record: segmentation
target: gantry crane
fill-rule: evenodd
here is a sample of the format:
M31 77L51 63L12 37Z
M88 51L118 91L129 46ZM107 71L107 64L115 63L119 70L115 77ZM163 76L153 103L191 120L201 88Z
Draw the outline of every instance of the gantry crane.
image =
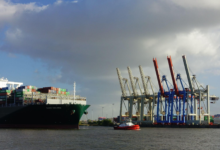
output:
M122 97L124 98L128 95L126 95L125 86L124 87L121 75L119 68L116 68L119 81L122 93Z
M167 79L165 75L162 76L162 80L161 82L160 76L159 69L156 57L155 60L153 57L153 61L157 78L159 87L160 88L160 92L158 92L157 109L157 123L164 123L166 124L171 123L172 119L172 115L173 109L172 111L172 106L170 106L172 98L174 94L173 93L169 88ZM166 86L167 84L168 91L165 92L164 88L163 87L162 82L165 82ZM165 111L163 111L163 102L165 106ZM163 101L164 99L164 103ZM163 118L164 117L166 118Z
M136 89L136 87L134 83L134 79L133 81L134 78L131 71L130 67L128 66L127 68L129 76L132 89L133 93L133 97L130 98L129 117L132 118L133 114L133 104L136 104L136 100L138 104L138 108L137 108L138 110L139 115L140 113L140 99L138 99L139 94L138 93ZM137 115L137 112L136 113Z
M203 121L203 116L208 116L207 123L208 124L210 124L210 99L211 99L214 97L210 97L209 94L209 87L207 84L206 88L201 85L196 79L196 75L192 75L194 76L191 78L188 65L187 63L186 56L184 55L182 56L185 69L189 85L190 90L189 90L188 94L191 94L191 105L190 114L188 114L188 110L187 113L188 115L192 116L196 116L193 118L191 117L191 120L188 120L188 124L194 123L199 124L201 124L202 119ZM199 111L197 114L197 101L199 105L198 110ZM193 107L193 100L194 102L194 110ZM213 99L218 99L218 97L216 97ZM189 104L188 100L187 102L187 106ZM203 107L201 107L202 105L203 103Z
M121 121L122 111L122 105L124 102L124 100L128 100L128 110L125 114L129 116L129 118L132 118L133 115L133 106L135 106L136 110L136 115L138 119L137 122L143 122L147 124L150 123L152 124L154 120L153 119L153 110L155 103L155 97L158 95L154 93L154 92L151 80L149 76L144 76L144 74L141 66L139 66L141 76L144 89L144 92L142 92L142 88L139 81L139 78L133 76L130 67L127 67L128 72L131 85L131 90L128 83L128 79L124 78L121 77L120 69L116 68L120 85L122 93L121 100L120 115L120 119ZM147 113L148 114L144 115L144 109L146 105ZM147 87L150 86L150 87L152 91L152 95L149 91ZM146 116L150 116L149 117L146 122L144 117ZM126 86L129 92L129 95L127 95L126 88ZM147 82L146 83L145 78L147 78ZM138 88L136 87L139 87L139 91L137 90ZM137 104L137 108L136 108L136 104Z
M149 104L149 107L145 107L148 108L148 112L147 116L151 116L150 117L151 124L153 120L152 109L151 105L152 106L151 102L149 102L149 98L150 98L152 102L152 98L153 100L155 96L150 96L148 91L145 85L144 92L143 94L142 89L139 82L139 78L137 77L133 77L132 72L130 68L131 67L127 67L129 76L131 82L133 93L133 99L134 100L130 99L130 105L131 107L131 103L133 103L135 107L137 103L137 109L136 114L138 117L138 121L144 121L144 105ZM139 66L139 70L141 68L141 76L143 77L144 75L143 71L141 67L141 66ZM129 115L131 118L132 114L132 108L130 107ZM138 85L139 89L140 92L137 91L137 87ZM151 84L150 78L148 82L149 83ZM143 82L143 78L142 78L142 82ZM146 84L146 83L142 83L145 84ZM134 81L135 79L135 83Z
M147 112L146 117L148 116L151 118L149 119L153 124L154 122L154 117L153 119L154 113L154 109L156 98L155 100L156 94L154 92L153 86L151 80L152 79L148 76L145 76L142 68L140 64L139 67L139 69L142 80L142 84L143 84L144 91L143 95L144 101L142 101L141 106L142 106L141 111L142 115L144 111L144 105L146 106ZM148 86L150 86L150 87L152 91L152 95L148 89ZM145 78L147 78L147 83L145 79ZM143 118L140 119L143 120ZM146 119L147 121L147 118Z
M182 123L180 124L185 123L185 105L186 97L187 95L184 86L182 91L179 91L177 84L177 81L175 79L175 74L173 69L173 65L172 60L170 55L170 57L168 56L167 58L169 66L172 79L175 93L176 96L172 98L171 105L171 109L172 107L171 112L172 110L171 114L171 118L172 118L174 114L173 109L174 106L176 111L177 121L173 121L172 119L171 123L179 123L177 124ZM180 81L182 85L182 79L180 75L181 74L177 74L177 80L181 80ZM175 106L174 101L176 101L176 106ZM183 106L181 108L181 102ZM184 117L181 117L181 113L182 115Z
M130 101L131 98L132 100L133 96L134 95L132 95L128 81L128 79L124 78L122 78L119 68L116 68L117 72L120 85L122 93L120 105L120 122L122 119L122 108L123 102L126 110L126 111L125 115L129 115ZM125 100L128 100L128 111L126 106L125 104ZM129 92L129 95L127 95L126 88L126 86ZM130 105L133 106L133 105L134 104ZM123 82L124 80L124 84Z

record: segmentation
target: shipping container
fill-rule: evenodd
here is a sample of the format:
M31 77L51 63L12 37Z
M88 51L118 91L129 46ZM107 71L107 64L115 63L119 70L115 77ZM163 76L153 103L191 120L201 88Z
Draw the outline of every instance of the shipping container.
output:
M100 117L99 116L98 121L101 121L107 118L104 117Z
M16 89L16 92L27 92L27 90L25 89Z
M22 95L16 95L16 97L23 97L25 95L20 94Z
M0 90L0 93L11 93L11 90Z
M43 87L43 89L52 89L54 87Z
M0 96L10 95L10 93L0 93Z
M8 98L8 96L0 96L0 98L4 99Z
M208 116L204 116L204 121L207 121L208 120ZM214 122L213 118L214 117L210 116L210 122Z

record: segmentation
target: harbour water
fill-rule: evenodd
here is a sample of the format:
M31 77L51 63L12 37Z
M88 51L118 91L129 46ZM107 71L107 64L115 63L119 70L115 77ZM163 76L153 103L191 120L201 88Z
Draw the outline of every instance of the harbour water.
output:
M0 129L0 142L1 150L50 150L48 149L57 150L123 150L140 150L159 149L163 150L190 149L211 150L211 149L215 150L220 149L220 128L213 129L209 128L141 128L141 130L133 131L115 130L111 127L86 127L81 126L79 130L59 130L17 129Z

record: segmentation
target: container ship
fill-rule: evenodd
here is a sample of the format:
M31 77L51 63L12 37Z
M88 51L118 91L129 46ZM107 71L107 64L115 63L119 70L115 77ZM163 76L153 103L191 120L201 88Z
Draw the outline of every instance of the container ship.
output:
M86 105L86 98L75 94L75 82L74 85L74 91L72 95L66 89L51 87L46 87L38 88L34 86L29 85L27 86L23 86L23 83L17 82L10 82L6 79L0 77L0 128L35 128L58 129L79 129L79 121L83 114L87 114L87 109L90 105Z

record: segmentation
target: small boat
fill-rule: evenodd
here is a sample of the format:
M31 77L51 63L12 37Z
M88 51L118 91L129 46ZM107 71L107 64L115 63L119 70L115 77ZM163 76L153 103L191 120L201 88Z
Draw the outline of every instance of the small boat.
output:
M140 129L140 126L139 125L135 125L130 121L132 120L127 120L129 121L126 121L121 124L117 126L114 126L114 129L117 130L136 130Z

